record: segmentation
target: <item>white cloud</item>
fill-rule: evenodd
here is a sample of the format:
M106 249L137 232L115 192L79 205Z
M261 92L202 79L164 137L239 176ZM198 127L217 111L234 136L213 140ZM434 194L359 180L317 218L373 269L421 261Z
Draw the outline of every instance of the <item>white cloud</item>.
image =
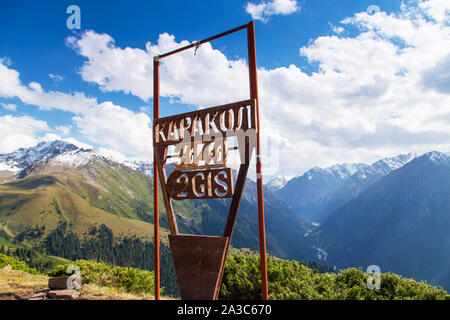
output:
M335 33L339 35L345 31L345 29L344 28L339 26L335 26L331 25L332 29Z
M45 142L49 141L60 140L62 141L63 139L62 137L52 132L46 132L45 135L38 139L39 141L40 142L45 141Z
M432 1L421 1L419 2L419 6L426 12L428 16L432 18L436 21L441 23L450 21L449 20L450 12L450 4L448 0L436 0Z
M149 117L142 112L136 113L120 106L114 105L110 102L97 103L97 99L85 97L84 93L77 92L73 94L69 94L58 91L45 91L38 82L30 82L27 87L20 82L19 72L0 62L0 97L7 98L18 98L24 103L37 106L42 110L49 110L56 109L70 112L76 115L73 119L79 130L83 134L83 138L101 145L110 146L131 154L143 157L151 157L152 136L150 127L151 121ZM0 132L3 142L3 149L8 150L10 146L21 147L28 147L35 144L40 140L44 141L58 139L68 141L85 148L93 147L74 139L62 138L48 127L42 128L48 131L41 139L36 137L37 130L35 125L20 133L20 125L17 132L10 134L7 130ZM54 129L63 136L67 136L71 131L70 126L58 126ZM24 119L25 123L42 124L41 122L34 123L32 118L25 118L7 118L16 121ZM1 104L6 108L12 110L14 105ZM12 125L5 127L14 132Z
M62 134L67 136L70 132L71 131L70 127L66 126L57 126L56 125L55 130L61 133Z
M427 70L423 73L422 82L423 86L430 88L442 93L446 94L450 94L450 53L447 57L438 62L431 68Z
M11 111L16 111L17 107L17 105L13 104L8 104L0 103L1 106L2 104L3 108L4 108Z
M247 3L246 10L252 17L252 19L259 20L267 22L270 16L275 15L281 14L282 15L286 15L291 14L299 10L300 8L296 0L272 0L270 1L264 1L258 4L252 3Z
M50 130L46 122L40 120L36 120L31 117L27 116L16 117L9 115L0 117L0 153L8 153L22 147L29 147L33 146L39 142L39 139L35 137L37 135Z
M45 121L35 119L29 116L22 116L18 117L7 115L0 117L0 153L8 153L16 150L20 148L26 148L34 146L43 141L50 141L59 140L71 143L81 148L89 149L93 149L93 146L71 137L62 137L54 132Z
M55 74L53 74L49 73L48 76L53 80L57 82L62 81L63 79L63 77L59 75Z
M19 98L23 103L37 106L43 110L48 110L55 109L77 113L81 113L98 103L95 98L89 98L84 95L84 93L76 92L72 94L63 93L58 91L47 91L43 90L40 84L35 82L30 82L27 86L21 83L19 72L11 68L0 58L0 96L6 98Z
M248 95L247 69L245 60L229 60L220 51L213 49L210 43L206 43L199 48L198 53L194 56L192 51L187 51L164 59L161 65L160 79L161 83L161 96L174 97L185 103L206 106L222 101L226 103L232 99L236 100L243 99ZM69 38L68 43L88 59L83 65L80 72L84 80L98 84L103 91L121 91L135 95L145 101L152 97L153 91L153 59L155 55L161 54L189 44L187 41L176 42L175 37L166 33L160 35L157 44L146 43L146 50L129 48L120 49L114 45L114 40L108 35L86 31L79 40L73 37Z
M91 145L84 142L78 140L72 137L67 137L69 138L62 138L61 140L71 143L75 145L80 148L87 149L93 149L95 148Z
M309 76L294 66L260 72L261 104L264 108L265 116L273 123L286 128L289 132L284 132L287 148L283 154L286 162L304 157L303 163L328 165L334 162L344 162L352 159L369 162L383 156L388 156L406 151L438 149L450 151L450 113L448 108L450 104L448 72L446 68L450 51L450 29L448 25L424 19L420 10L405 6L401 13L388 15L382 12L371 16L364 12L342 21L344 29L349 25L357 26L362 31L355 37L326 36L318 38L300 50L300 54L319 65L319 71Z
M135 113L128 109L115 105L111 102L104 102L80 116L76 116L72 119L79 129L80 133L88 140L102 145L114 150L121 150L119 152L139 155L152 160L152 139L151 120L145 113Z
M139 109L141 113L149 114L150 110L149 106L141 106Z
M12 63L11 59L8 57L3 57L1 58L0 59L0 64L3 64L7 66L10 66Z
M387 14L383 11L371 15L363 11L341 21L341 26L333 27L339 35L318 37L300 49L300 54L320 68L310 75L294 65L272 69L260 68L258 75L263 135L272 136L280 145L282 168L324 166L339 162L370 162L382 157L410 151L450 150L450 99L447 67L450 54L450 27L448 23L449 1L420 1L418 7L411 2L403 4L399 13ZM208 44L203 44L195 57L189 50L161 61L161 95L199 106L212 106L248 98L248 70L244 59L231 60ZM105 91L123 91L147 100L152 96L152 57L190 43L186 41L176 42L174 36L161 34L156 44L147 43L146 49L118 48L109 35L100 35L90 31L77 38L70 38L69 42L87 59L80 71L83 79L97 84ZM348 36L347 30L356 27L361 31L355 36ZM110 144L115 150L128 151L120 149L123 144L118 141ZM98 133L90 132L90 138Z
M99 154L109 159L119 162L123 162L128 159L124 154L116 150L111 149L102 147L100 148L99 149Z
M72 144L80 148L87 149L93 149L95 148L91 145L86 143L78 140L72 137L62 137L52 132L48 132L42 137L38 139L39 142L46 141L53 141L58 140L67 142Z
M98 34L92 31L86 31L80 39L69 37L66 42L72 47L76 49L80 55L89 57L89 61L85 62L80 71L84 81L97 83L102 91L123 91L138 96L142 99L146 100L151 97L153 88L152 83L153 55L146 51L141 49L126 48L122 49L115 47L113 38L106 34Z
M49 73L48 75L55 83L60 82L64 79L64 77L60 75L56 74L53 74Z

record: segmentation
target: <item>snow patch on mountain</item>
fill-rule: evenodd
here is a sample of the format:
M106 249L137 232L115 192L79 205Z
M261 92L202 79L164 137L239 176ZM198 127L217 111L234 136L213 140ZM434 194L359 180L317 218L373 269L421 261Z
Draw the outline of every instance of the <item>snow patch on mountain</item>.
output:
M384 158L373 163L369 166L363 167L355 172L354 176L362 180L363 180L369 177L378 176L384 176L395 170L396 170L403 166L407 163L414 159L412 152L408 154L404 154L394 157L388 158Z
M289 181L295 177L297 177L294 175L278 175L273 178L267 183L268 188L272 190L272 191L276 191L279 190L285 186Z
M347 179L361 168L368 166L366 165L368 164L360 163L346 163L342 164L337 164L330 167L324 169L326 170L333 174L338 176L342 179Z
M59 155L52 159L52 164L59 164L71 167L76 168L83 166L91 162L95 158L100 158L93 150L77 149L79 150L68 151L64 153Z
M42 142L33 147L27 148L21 148L11 153L4 154L0 154L0 163L4 169L14 172L18 172L26 168L35 163L44 162L51 158L53 158L68 151L78 150L79 148L73 144L58 140L50 142Z
M122 164L131 168L139 172L148 176L153 176L153 162L149 161L141 160L126 160L121 162Z
M111 150L106 150L109 152L105 152L105 150L100 150L100 155L105 158L123 165L133 169L141 173L149 176L153 176L153 161L143 160L135 160L127 158L119 153L111 152Z
M305 173L306 179L310 180L314 179L316 176L324 174L329 174L334 176L343 180L347 179L360 169L367 166L367 164L361 163L346 163L342 164L336 164L332 166L324 168L316 167L309 170Z
M16 173L20 171L21 169L17 167L15 162L11 161L7 161L5 162L1 162L0 165L0 171L8 171Z
M42 163L49 161L52 165L56 166L76 168L86 165L94 159L106 161L109 160L124 165L144 174L151 176L153 175L153 163L149 161L121 159L115 158L109 155L102 154L97 153L94 149L87 149L81 148L71 143L64 141L56 140L49 142L42 142L33 147L27 148L21 148L11 153L4 154L0 154L0 171L9 171L15 173L19 173L25 169L35 164Z
M377 166L382 167L382 165L386 166L392 171L397 169L401 167L412 160L414 157L412 153L408 153L410 154L405 154L390 158L386 158L378 161L373 164L373 166Z
M434 151L430 152L429 152L423 155L423 157L436 164L441 165L450 165L450 156L440 152Z
M323 169L318 167L315 167L307 171L304 175L305 176L306 176L308 180L312 180L316 175L320 173Z

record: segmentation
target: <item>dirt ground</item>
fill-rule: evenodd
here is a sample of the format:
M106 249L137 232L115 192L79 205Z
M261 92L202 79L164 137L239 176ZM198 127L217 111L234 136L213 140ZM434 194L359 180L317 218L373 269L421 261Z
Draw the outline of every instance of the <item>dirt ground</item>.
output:
M26 300L36 293L48 289L48 276L30 274L26 272L15 270L6 267L1 269L0 270L0 300ZM83 284L80 290L77 291L81 294L77 299L98 300L150 300L154 299L153 295L148 295L144 294L140 295L128 293L116 288L98 286L94 284Z

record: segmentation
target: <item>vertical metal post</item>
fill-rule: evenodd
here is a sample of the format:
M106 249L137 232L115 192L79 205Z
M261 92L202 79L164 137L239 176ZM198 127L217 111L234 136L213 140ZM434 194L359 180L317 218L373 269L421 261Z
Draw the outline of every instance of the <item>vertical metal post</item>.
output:
M257 192L258 202L259 235L260 251L261 284L262 300L268 300L267 268L266 257L265 223L264 214L264 199L263 192L262 169L260 153L260 128L259 105L258 101L257 78L256 48L255 41L255 37L254 22L252 20L248 25L247 32L249 67L250 89L251 99L256 99L257 121L257 126L256 157Z
M160 300L160 257L159 248L160 244L159 241L159 192L157 162L158 161L157 156L156 150L154 148L154 156L153 169L154 179L153 183L154 189L154 262L155 284L155 300ZM153 73L154 73L153 84L153 121L159 119L159 58L155 56L154 60ZM155 134L153 131L153 139L156 139Z

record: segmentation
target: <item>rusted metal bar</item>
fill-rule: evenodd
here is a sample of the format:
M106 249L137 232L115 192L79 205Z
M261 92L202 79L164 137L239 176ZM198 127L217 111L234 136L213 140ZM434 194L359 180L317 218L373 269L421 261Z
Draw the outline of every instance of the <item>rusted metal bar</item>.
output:
M256 105L255 100L250 99L242 101L185 113L164 117L154 121L155 140L154 145L173 145L185 140L183 131L186 130L190 133L192 143L198 138L193 130L197 127L198 121L205 132L203 134L215 133L219 133L225 136L229 137L240 134L238 130L257 129ZM226 118L231 112L234 116L234 121L226 122L226 128L222 128L221 124L222 118ZM217 131L210 127L210 121L215 124ZM173 133L176 133L177 138L170 138ZM185 123L189 123L188 127L184 127Z
M245 24L245 25L240 26L224 32L219 34L200 41L198 41L186 46L172 51L158 56L159 59L161 59L180 52L200 45L204 43L209 42L216 39L227 35L241 30L246 28L250 25L249 24Z
M156 152L154 152L153 180L154 194L154 246L155 288L155 300L160 300L160 272L159 233L159 197L158 176L158 172L157 167L158 159ZM159 117L159 63L158 59L154 59L154 64L153 69L154 73L153 84L153 120L156 121Z
M171 234L178 234L178 228L176 219L174 211L170 197L167 188L167 184L166 186L167 179L165 170L162 166L161 163L158 163L158 171L161 178L161 185L162 193L166 209L167 216L169 225L169 227Z
M236 220L241 200L249 167L249 162L240 165L238 176L236 182L236 188L235 193L232 199L226 224L224 232L224 237L230 238L226 248L225 252L225 256L227 256L233 233L234 227ZM224 269L222 269L220 273L219 279L219 283L221 283L223 277Z
M236 189L230 207L226 225L225 227L224 234L225 237L229 237L231 239L240 203L245 185L245 180L247 175L249 164L241 164L236 182Z
M258 103L257 76L254 21L206 39L155 57L154 90L154 137L155 163L154 173L156 183L155 190L155 217L159 215L157 199L158 172L161 177L161 185L172 234L169 236L179 284L182 291L182 298L205 299L217 299L223 274L225 262L229 247L240 202L244 188L250 162L250 157L255 145L249 141L256 138L256 160L259 234L261 265L261 299L268 300L264 204L260 152L259 107ZM209 123L213 120L216 131L235 132L240 145L244 141L245 152L239 172L226 226L224 232L224 237L212 237L177 235L178 231L173 229L176 222L166 184L167 180L164 168L167 158L167 150L169 145L181 142L185 135L181 133L181 128L190 130L191 139L195 137L194 126L189 127L188 123L192 124L200 120L205 130L204 134L210 134ZM173 54L192 48L243 29L247 29L249 69L250 100L159 119L159 78L158 69L160 60ZM158 229L155 223L155 278L158 282L155 286L155 298L159 299L159 235ZM242 130L255 129L252 134L241 137L237 132ZM240 104L250 104L251 107L247 114ZM156 251L156 238L158 242L158 251ZM221 119L225 120L221 128ZM175 133L180 129L180 134Z
M168 235L181 296L182 300L217 300L220 292L221 280L221 273L225 265L226 253L229 243L229 238L216 236L186 235Z
M258 203L259 235L260 249L261 284L262 298L264 300L268 300L267 268L266 261L266 250L265 229L264 206L263 186L262 175L262 169L260 153L260 130L257 131L256 156L257 191ZM249 68L250 88L250 92L251 98L256 100L257 118L257 127L260 128L259 105L258 99L257 78L256 48L255 39L254 22L252 20L248 25L247 31Z

